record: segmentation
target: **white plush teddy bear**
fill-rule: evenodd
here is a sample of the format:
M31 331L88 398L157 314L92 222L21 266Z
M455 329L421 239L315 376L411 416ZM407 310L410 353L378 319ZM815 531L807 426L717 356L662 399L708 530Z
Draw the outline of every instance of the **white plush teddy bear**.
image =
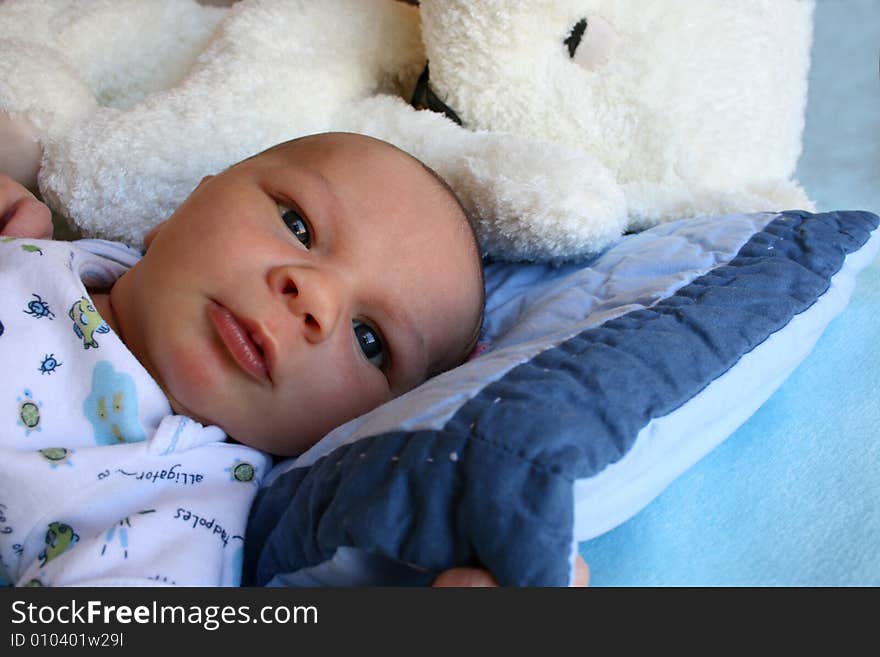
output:
M509 132L563 144L595 157L607 172L611 189L598 191L605 199L619 189L625 197L626 228L633 230L684 216L814 207L792 177L801 150L812 30L813 0L481 0L421 0L423 38L429 63L431 92L467 129ZM560 193L558 186L549 184L547 194Z
M5 137L0 144L0 163L4 171L31 187L35 186L42 145L54 136L63 137L100 107L127 108L154 92L175 85L189 69L206 44L225 11L219 8L204 6L190 0L53 0L47 3L30 0L6 0L0 3L0 135Z
M46 200L84 233L138 244L145 233L174 210L201 178L277 142L315 132L344 129L390 140L425 161L451 183L472 215L485 252L512 259L560 259L601 250L627 230L694 214L813 206L791 178L800 148L811 32L812 0L671 1L667 0L422 0L422 32L417 9L393 0L241 0L230 9L206 8L191 0L3 0L0 13L0 169L16 169L25 180L39 167L39 185ZM408 97L425 62L425 45L433 91L464 120L464 129L435 113L412 111L399 98Z
M623 198L605 169L590 156L564 145L493 131L466 131L436 112L414 110L407 102L425 63L417 8L392 0L243 0L226 9L202 7L190 0L7 0L0 5L0 132L6 135L7 159L27 160L28 147L38 169L39 188L47 202L86 235L118 239L137 246L151 227L169 215L202 178L278 142L311 133L336 130L367 133L399 145L435 168L460 194L474 220L485 252L512 258L555 258L599 249L619 237L623 228ZM7 147L17 137L18 148Z
M415 8L388 0L354 1L302 1L246 0L228 8L203 6L193 0L7 0L0 5L0 114L6 114L6 132L31 135L39 146L39 187L52 208L73 221L84 234L120 239L139 246L142 235L176 208L201 178L282 140L329 129L331 116L350 103L383 92L400 92L395 85L416 77L424 63Z

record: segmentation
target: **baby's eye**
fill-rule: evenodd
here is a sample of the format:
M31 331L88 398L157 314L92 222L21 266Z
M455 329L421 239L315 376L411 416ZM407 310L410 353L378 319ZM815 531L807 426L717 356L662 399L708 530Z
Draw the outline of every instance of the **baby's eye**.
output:
M385 350L381 339L377 331L368 325L353 319L352 324L356 339L360 348L365 356L372 364L381 369L384 365L385 359Z
M310 248L312 240L311 230L308 223L299 212L283 205L279 204L278 206L282 221L287 227L306 248Z

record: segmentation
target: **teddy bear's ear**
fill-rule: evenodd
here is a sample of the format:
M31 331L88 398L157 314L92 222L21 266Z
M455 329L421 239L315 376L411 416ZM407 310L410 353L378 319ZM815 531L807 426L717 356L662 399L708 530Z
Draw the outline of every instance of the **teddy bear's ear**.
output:
M415 109L420 110L427 109L444 115L458 125L463 125L462 121L455 111L441 100L430 87L429 76L429 64L426 63L425 67L419 78L411 100L411 104Z

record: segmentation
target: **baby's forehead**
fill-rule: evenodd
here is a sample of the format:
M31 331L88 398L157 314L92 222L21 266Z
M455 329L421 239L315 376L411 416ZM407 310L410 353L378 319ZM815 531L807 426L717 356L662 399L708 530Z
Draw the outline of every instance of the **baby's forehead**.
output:
M364 158L399 158L403 161L412 160L413 164L419 164L418 160L401 149L388 142L362 134L339 132L330 132L310 135L293 139L279 144L263 152L263 154L276 154L285 157L295 158L299 157L304 153L312 154L358 156Z
M331 162L346 164L350 175L374 176L375 185L363 190L371 197L387 196L394 201L395 189L399 191L402 187L413 196L424 212L429 210L434 222L445 217L455 224L459 224L470 232L467 214L454 191L442 177L416 157L392 144L369 136L353 133L320 133L285 142L264 152L281 158L287 164L298 165L312 165L320 169L321 165ZM328 186L349 185L350 177L339 180L323 180Z
M353 133L322 133L299 138L285 142L265 151L263 153L277 155L290 163L301 163L303 156L316 157L319 161L336 159L374 166L389 165L397 169L400 174L412 174L415 184L422 184L429 188L439 185L442 190L446 184L435 172L414 156L388 142L364 135Z

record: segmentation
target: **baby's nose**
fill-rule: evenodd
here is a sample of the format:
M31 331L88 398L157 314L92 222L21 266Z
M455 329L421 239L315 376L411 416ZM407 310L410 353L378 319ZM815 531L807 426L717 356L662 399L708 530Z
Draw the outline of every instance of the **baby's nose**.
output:
M332 335L339 321L342 308L340 286L327 274L314 269L287 267L274 275L273 287L283 298L284 303L293 315L300 319L307 339L314 343L320 342Z

